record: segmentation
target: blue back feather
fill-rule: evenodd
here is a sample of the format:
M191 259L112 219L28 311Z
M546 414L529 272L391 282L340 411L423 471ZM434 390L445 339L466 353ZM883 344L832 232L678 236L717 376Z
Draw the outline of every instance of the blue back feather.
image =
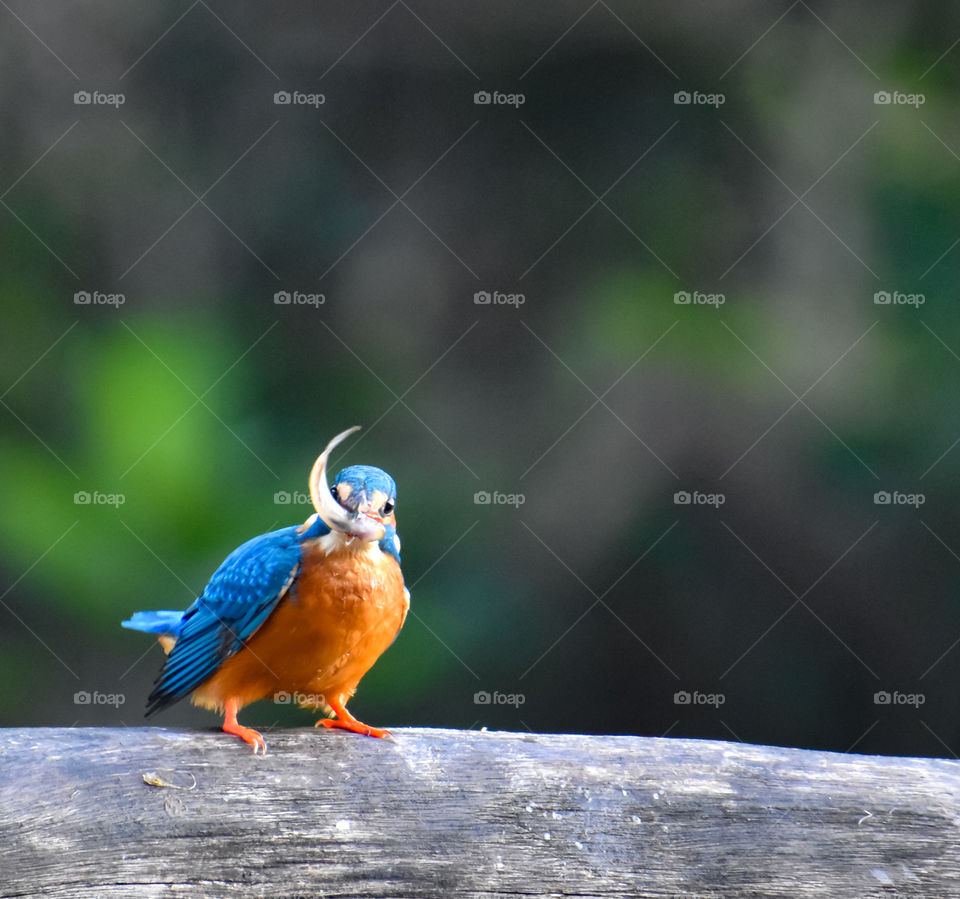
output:
M329 533L329 528L318 518L304 534L298 534L300 526L292 526L253 538L232 552L216 571L201 595L183 614L179 623L178 640L148 700L148 715L181 699L210 677L224 660L238 651L273 611L298 573L301 565L301 541ZM130 621L160 627L160 619L150 618L163 613L139 613ZM170 632L152 627L153 632Z

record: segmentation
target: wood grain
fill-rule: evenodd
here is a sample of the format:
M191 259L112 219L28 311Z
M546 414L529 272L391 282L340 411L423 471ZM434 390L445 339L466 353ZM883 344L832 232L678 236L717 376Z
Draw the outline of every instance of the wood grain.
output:
M960 764L942 760L858 756L720 742L613 736L550 735L438 730L396 730L396 743L313 729L271 732L265 759L224 734L155 728L40 729L0 730L0 896L94 897L493 897L744 896L821 897L960 896Z

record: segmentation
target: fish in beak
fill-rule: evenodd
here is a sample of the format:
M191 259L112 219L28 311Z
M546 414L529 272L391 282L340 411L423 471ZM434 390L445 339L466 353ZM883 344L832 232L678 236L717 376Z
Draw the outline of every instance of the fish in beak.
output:
M333 496L327 478L327 463L331 451L360 428L355 426L339 434L332 439L317 459L312 469L309 482L311 500L318 515L329 527L351 537L367 542L377 542L382 539L385 533L385 528L379 513L370 504L366 497L358 497L359 502L353 512L345 508Z

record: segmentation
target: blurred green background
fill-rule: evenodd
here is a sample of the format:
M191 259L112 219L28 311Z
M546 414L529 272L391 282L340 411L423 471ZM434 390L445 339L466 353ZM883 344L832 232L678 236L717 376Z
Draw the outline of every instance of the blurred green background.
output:
M135 8L12 1L0 11L0 298L5 326L0 371L0 724L136 724L163 656L151 637L120 630L119 620L137 609L186 608L225 555L249 536L307 518L306 474L326 440L349 425L365 426L334 460L383 466L399 483L398 519L413 610L403 633L363 682L351 710L370 723L694 736L858 751L952 756L959 747L960 567L957 261L960 256L960 127L956 115L960 10L953 4L695 3L391 3L156 4ZM308 713L263 701L243 721L266 728L312 724ZM215 717L182 703L151 723L213 727ZM476 502L482 492L522 496L522 505ZM520 694L515 702L481 703L481 693ZM276 303L278 291L314 296L312 302ZM515 302L476 303L496 290ZM683 304L684 292L714 299Z

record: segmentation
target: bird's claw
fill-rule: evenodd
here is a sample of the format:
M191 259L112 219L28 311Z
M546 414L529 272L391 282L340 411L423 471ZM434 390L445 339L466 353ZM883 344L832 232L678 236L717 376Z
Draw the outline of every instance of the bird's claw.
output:
M254 729L238 725L229 728L225 725L223 728L225 732L230 733L239 737L252 746L254 755L255 755L261 750L264 757L267 753L267 745L265 739L259 732Z
M374 727L366 725L356 720L342 720L338 718L322 718L315 723L315 726L322 726L329 729L341 729L367 736L383 739L387 739L393 742L397 742L389 730Z

